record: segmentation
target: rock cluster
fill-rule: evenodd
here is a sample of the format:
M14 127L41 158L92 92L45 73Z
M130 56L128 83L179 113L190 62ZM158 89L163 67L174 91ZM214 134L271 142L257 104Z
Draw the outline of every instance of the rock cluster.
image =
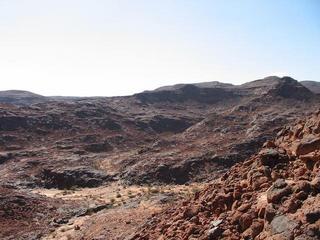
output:
M242 163L237 164L218 180L201 192L197 193L190 201L186 201L177 206L173 206L148 221L131 239L253 239L282 239L316 240L320 238L320 112L316 112L313 116L290 127L286 127L279 132L275 140L266 142L260 152Z

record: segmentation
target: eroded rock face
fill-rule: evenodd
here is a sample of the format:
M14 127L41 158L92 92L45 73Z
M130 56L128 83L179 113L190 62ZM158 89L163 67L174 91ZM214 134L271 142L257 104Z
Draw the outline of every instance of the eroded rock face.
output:
M236 164L223 177L201 192L197 194L189 201L185 201L177 207L173 207L154 217L150 223L145 225L132 239L217 239L256 239L261 240L268 239L319 239L320 222L319 205L320 207L319 180L320 161L315 159L311 165L306 162L293 150L297 143L307 142L308 146L300 147L300 153L314 153L320 150L320 146L306 139L316 139L320 137L317 128L320 118L320 112L310 118L280 132L275 140L264 143L264 149L244 162ZM187 211L193 213L192 218L197 218L196 222L191 221L190 215L183 214ZM189 229L197 229L197 231L185 231ZM195 206L198 211L191 211Z
M112 180L112 177L101 171L100 171L86 167L73 167L75 168L53 169L44 169L42 173L42 179L46 188L51 188L68 189L74 187L95 187L99 186L108 181Z

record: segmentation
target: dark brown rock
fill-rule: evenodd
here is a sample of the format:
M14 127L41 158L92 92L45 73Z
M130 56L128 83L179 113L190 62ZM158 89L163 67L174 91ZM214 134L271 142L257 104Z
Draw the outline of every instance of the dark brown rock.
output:
M267 199L269 203L277 203L285 196L291 195L292 191L291 187L287 185L285 181L282 179L278 179L267 192Z
M241 215L239 219L239 223L242 230L243 231L250 227L252 223L253 218L251 214L245 213Z
M311 136L307 138L306 138L296 146L295 151L296 155L298 156L307 154L314 151L318 149L320 149L320 138L318 137Z
M264 227L264 221L262 220L254 220L250 228L251 228L252 232L252 238L254 238L259 235L262 231Z
M284 155L279 153L276 149L272 148L265 148L267 149L263 149L259 152L261 164L266 166L270 166L271 167L277 164L285 161L288 160L287 156Z
M276 214L276 211L272 205L273 204L268 204L265 210L265 219L269 222L271 222Z

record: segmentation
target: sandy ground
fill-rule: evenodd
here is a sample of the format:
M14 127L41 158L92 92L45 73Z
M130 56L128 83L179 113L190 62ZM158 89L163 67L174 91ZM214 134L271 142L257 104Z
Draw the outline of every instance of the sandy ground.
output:
M33 192L52 198L59 198L68 201L80 201L89 208L105 205L109 205L110 207L94 213L70 219L68 223L60 225L51 233L43 238L45 240L59 239L63 240L76 239L80 240L99 239L124 240L134 233L147 219L171 204L178 199L186 199L193 195L196 191L202 190L205 184L176 185L156 186L125 186L118 183L112 183L111 185L94 188L84 188L72 190L44 189L35 189Z

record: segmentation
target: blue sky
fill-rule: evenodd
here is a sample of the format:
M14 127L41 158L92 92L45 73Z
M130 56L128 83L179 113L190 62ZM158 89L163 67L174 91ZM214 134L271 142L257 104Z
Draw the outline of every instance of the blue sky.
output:
M83 96L102 95L106 96L125 95L170 84L210 81L219 81L237 84L271 75L289 75L299 80L320 80L320 1L316 0L163 0L86 0L0 0L0 90L15 89L23 89L46 95L79 95Z

